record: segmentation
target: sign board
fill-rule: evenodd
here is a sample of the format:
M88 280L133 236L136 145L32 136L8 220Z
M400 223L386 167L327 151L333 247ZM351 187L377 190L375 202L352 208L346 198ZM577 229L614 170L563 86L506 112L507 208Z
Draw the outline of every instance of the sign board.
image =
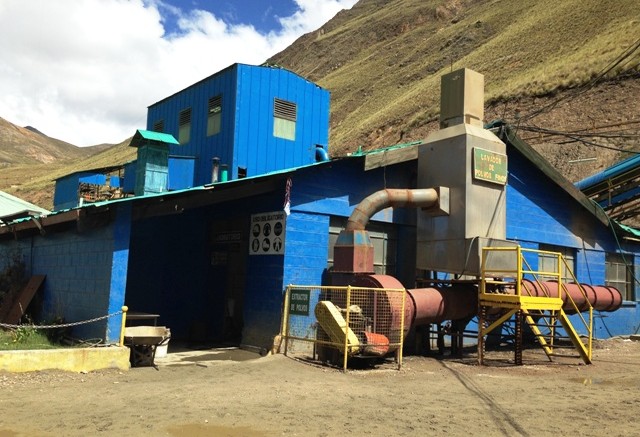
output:
M292 290L289 301L289 314L294 315L309 316L310 290Z
M476 179L498 184L502 185L506 185L507 179L507 155L493 152L481 148L473 147L473 177Z
M280 255L284 254L284 249L286 216L284 211L277 211L268 213L255 214L251 216L251 220L249 242L250 240L249 251L249 255Z

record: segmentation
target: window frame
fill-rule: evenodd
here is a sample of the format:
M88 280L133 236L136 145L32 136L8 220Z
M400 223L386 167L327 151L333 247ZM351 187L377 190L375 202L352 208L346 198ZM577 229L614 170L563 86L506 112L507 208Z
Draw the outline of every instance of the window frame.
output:
M208 99L207 114L207 129L206 136L208 137L216 135L221 132L222 110L223 101L222 94L218 94Z
M631 301L635 300L634 273L634 256L631 254L625 254L617 252L605 252L605 285L614 287L620 291L624 301ZM621 270L624 271L624 281L621 280L620 275ZM612 278L614 271L613 272L615 266L615 278ZM624 288L620 287L624 283Z
M298 105L294 102L289 101L275 97L273 103L273 113L274 117L273 128L273 136L277 138L287 139L285 140L295 141L296 137L297 114L298 110Z
M192 115L192 108L188 107L180 111L178 117L178 140L179 144L187 144L190 140L191 129Z
M567 262L571 271L575 276L576 268L576 252L575 248L541 243L538 247L539 251L550 252L560 252ZM547 272L558 271L557 261L557 257L543 253L538 253L538 271L545 271ZM570 283L574 282L573 276L568 271L567 267L563 264L561 274L562 283ZM544 275L540 275L540 279L553 280L557 280L557 276ZM553 267L550 269L543 268L543 264L547 263L551 263Z

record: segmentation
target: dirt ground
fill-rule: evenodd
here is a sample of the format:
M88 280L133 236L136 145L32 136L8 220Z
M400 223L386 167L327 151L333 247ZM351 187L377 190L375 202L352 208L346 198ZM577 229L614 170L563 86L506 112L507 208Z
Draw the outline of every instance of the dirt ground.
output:
M522 367L511 366L512 352L487 352L488 366L479 367L471 350L463 358L405 357L403 369L398 371L392 361L370 370L352 370L347 373L281 355L263 357L248 351L233 349L170 352L166 358L156 360L158 367L138 367L126 372L112 370L80 374L48 371L23 374L0 373L0 437L29 436L141 436L299 436L376 435L591 436L625 436L638 434L637 418L640 413L640 342L620 338L597 342L594 351L594 364L588 366L573 358L563 358L550 363L539 349L524 350Z

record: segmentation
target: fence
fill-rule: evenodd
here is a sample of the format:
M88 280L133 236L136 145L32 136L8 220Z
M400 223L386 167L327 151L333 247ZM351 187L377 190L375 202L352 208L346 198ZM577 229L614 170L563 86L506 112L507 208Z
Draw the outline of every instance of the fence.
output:
M406 294L404 289L390 289L355 287L348 286L338 287L289 285L286 289L283 322L281 334L284 345L284 354L311 351L315 360L316 354L326 356L332 352L342 359L342 367L346 371L348 359L352 357L383 357L394 353L399 370L402 365L402 352L404 337L409 326L405 313L405 304Z

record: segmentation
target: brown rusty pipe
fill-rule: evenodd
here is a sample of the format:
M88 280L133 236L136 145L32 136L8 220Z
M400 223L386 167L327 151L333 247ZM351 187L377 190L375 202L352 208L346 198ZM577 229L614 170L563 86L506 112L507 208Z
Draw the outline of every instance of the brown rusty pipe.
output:
M406 206L417 207L428 207L434 205L438 200L438 195L436 189L383 189L368 196L364 199L356 206L348 220L345 230L347 231L364 230L370 218L378 212L388 207L402 207Z
M622 305L622 297L620 292L613 287L607 286L594 286L586 284L580 284L585 291L586 297L582 292L578 284L572 283L563 283L566 290L562 290L560 296L558 290L558 283L554 281L542 281L536 282L523 278L521 294L538 297L561 297L564 302L563 308L566 312L575 313L575 309L567 296L567 293L575 303L579 311L584 311L588 310L587 300L595 310L604 311L615 311Z
M472 285L461 284L448 287L438 287L414 289L406 289L410 299L407 300L406 305L407 318L411 321L411 326L416 327L434 323L438 323L447 320L459 320L469 318L469 319L476 315L478 302L478 288Z

